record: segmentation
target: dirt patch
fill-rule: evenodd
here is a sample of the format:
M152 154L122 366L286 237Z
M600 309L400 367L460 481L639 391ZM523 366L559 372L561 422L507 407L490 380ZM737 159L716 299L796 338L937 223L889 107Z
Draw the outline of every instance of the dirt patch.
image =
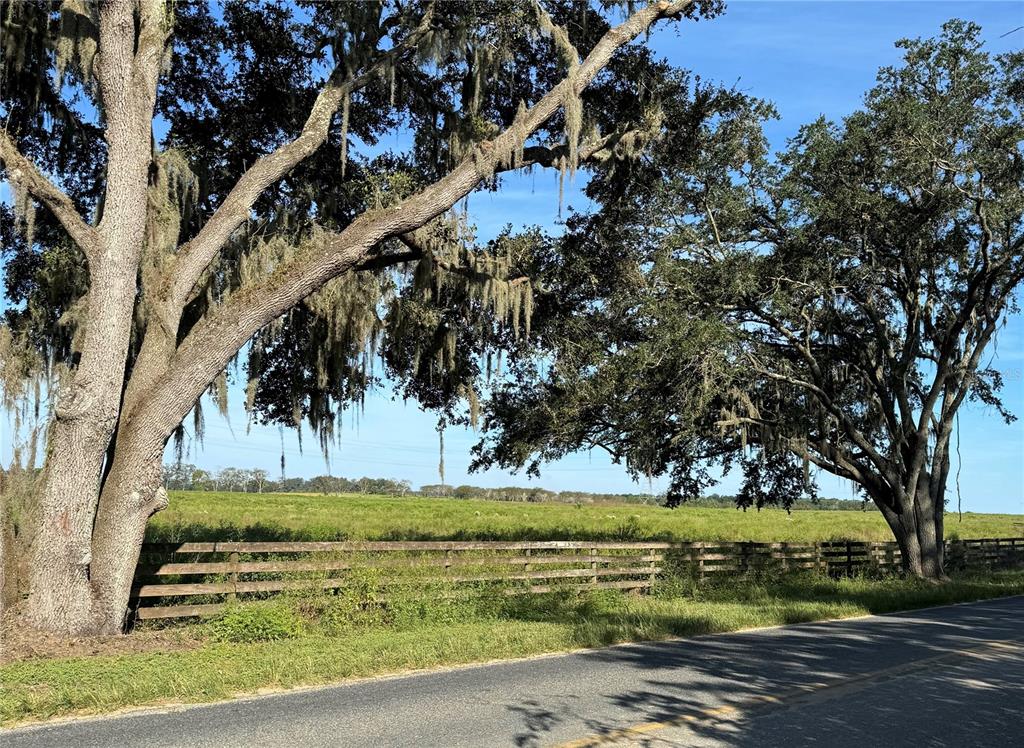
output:
M203 640L193 628L137 630L125 635L109 636L71 637L36 630L26 624L18 612L10 612L0 622L0 665L25 660L118 655L149 652L194 649L202 644Z

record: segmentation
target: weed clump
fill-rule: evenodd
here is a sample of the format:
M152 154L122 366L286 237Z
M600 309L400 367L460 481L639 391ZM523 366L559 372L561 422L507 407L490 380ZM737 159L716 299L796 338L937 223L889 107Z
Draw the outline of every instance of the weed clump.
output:
M302 620L289 605L276 602L255 602L229 606L208 622L207 626L212 639L222 642L247 643L273 641L297 637L304 631Z

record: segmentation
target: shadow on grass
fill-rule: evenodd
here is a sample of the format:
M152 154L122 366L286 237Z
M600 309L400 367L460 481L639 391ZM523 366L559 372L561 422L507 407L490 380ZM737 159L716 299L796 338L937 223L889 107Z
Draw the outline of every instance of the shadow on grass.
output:
M1019 572L997 572L982 576L964 575L943 586L898 577L834 579L814 574L794 574L779 581L740 577L699 585L667 595L639 596L608 590L579 593L568 589L540 595L516 597L504 604L501 617L521 621L571 623L581 632L580 640L586 639L585 632L608 632L605 644L634 638L645 633L653 637L686 636L722 632L730 622L743 629L744 618L735 616L745 610L752 625L785 625L821 621L832 610L835 617L847 617L851 611L875 615L1024 593L1024 579Z
M957 658L966 667L992 666L993 672L948 673L948 662L916 667L911 678L939 669L924 701L897 676L861 683L867 674L930 660L989 641L1022 637L1023 599L867 620L854 620L592 650L564 656L416 676L420 688L403 688L397 680L369 681L341 689L284 696L285 712L266 701L233 702L229 708L245 720L227 720L232 730L243 724L247 736L274 735L277 744L306 745L312 728L329 729L332 736L368 738L367 726L384 715L389 726L373 738L382 744L406 745L413 733L422 745L514 745L530 748L595 735L622 737L616 732L637 724L677 723L690 731L681 739L679 726L628 737L631 745L854 745L1012 745L1020 724L1019 694L1024 692L1024 656L1017 652L1016 674L1007 676L1005 662L985 657ZM399 654L390 667L407 667L404 647L422 641L429 651L424 665L438 664L449 651L460 662L460 623L483 623L463 629L466 640L496 646L534 632L558 648L593 647L618 641L686 635L828 615L828 605L847 606L840 612L881 611L1024 591L1024 576L1017 574L957 579L945 588L897 580L834 580L809 576L705 585L687 590L683 579L672 592L637 599L608 589L580 594L566 590L530 597L489 596L473 604L428 596L423 609L386 623L377 617L365 619L365 638L348 628L333 643L323 634L308 642L277 642L252 649L218 645L213 659L194 662L190 671L231 672L232 663L306 663L315 674L319 655L333 663L356 654L355 662L374 662L397 646ZM817 683L854 688L850 701L838 701L837 689L825 689L816 703L789 710L773 704L765 718L707 717L707 709L749 711L752 699L785 697L793 689ZM150 717L145 730L121 730L120 736L138 733L139 740L124 745L177 745L153 737L187 735L203 712L169 712ZM897 694L886 698L899 713L867 714L857 703L889 682ZM900 732L909 718L956 722L935 741L927 732ZM546 639L547 626L501 626L501 622L563 623L565 633ZM255 737L220 734L220 744L261 744ZM86 671L72 671L68 689L81 694ZM24 687L17 697L30 704L34 694ZM51 744L80 745L90 741L63 740ZM133 679L115 670L117 684ZM971 735L956 731L970 724ZM431 718L422 719L424 703Z

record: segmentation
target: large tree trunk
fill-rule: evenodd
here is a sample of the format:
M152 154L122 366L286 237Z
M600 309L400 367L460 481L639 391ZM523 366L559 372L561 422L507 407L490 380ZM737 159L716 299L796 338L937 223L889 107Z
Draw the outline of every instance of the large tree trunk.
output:
M61 380L47 444L43 483L38 502L38 528L30 572L29 619L40 628L67 633L88 633L105 629L96 616L92 537L104 463L118 419L137 291L137 275L146 233L148 173L151 157L151 128L166 19L161 0L147 0L139 6L131 2L110 2L100 6L100 50L97 74L106 123L107 179L102 216L95 230L95 242L82 248L88 260L90 280L83 331L75 347L80 357L76 367Z
M52 429L43 485L38 504L38 523L30 572L30 590L26 611L33 624L44 629L74 634L90 632L93 628L90 577L92 524L98 495L99 473L105 449L101 430L58 421Z
M944 506L941 501L936 501L937 489L931 485L930 475L924 470L915 490L907 493L904 502L892 501L900 507L898 511L883 507L883 513L901 550L903 568L905 573L918 578L939 581L946 579L944 568L943 519Z
M99 495L101 474L109 443L117 422L135 295L135 269L129 262L123 269L113 259L99 263L92 273L94 285L89 294L87 327L82 341L80 365L60 387L56 409L48 437L43 479L37 507L38 527L30 571L30 591L27 612L31 622L44 629L81 634L93 630L91 574L93 523Z
M162 440L148 438L149 448L145 448L136 440L119 438L113 463L100 493L97 481L77 486L67 473L49 466L43 497L45 502L48 491L67 497L62 503L67 521L55 521L51 504L50 521L40 523L31 568L31 586L27 611L34 625L50 630L73 634L113 634L122 631L135 571L148 518L168 505L166 493L161 484Z
M147 523L150 517L167 506L167 494L161 483L161 464L162 450L149 454L129 448L115 463L101 494L93 538L94 611L97 627L102 631L117 632L123 628L128 606L130 593Z

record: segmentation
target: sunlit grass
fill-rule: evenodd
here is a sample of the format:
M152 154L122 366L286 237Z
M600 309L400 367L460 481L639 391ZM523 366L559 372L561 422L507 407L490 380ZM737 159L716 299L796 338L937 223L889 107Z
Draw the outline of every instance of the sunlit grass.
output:
M6 724L61 715L104 712L124 707L174 702L203 702L264 689L330 683L354 677L576 649L625 641L646 640L893 611L946 603L1024 593L1024 571L961 576L942 586L895 578L838 580L803 574L773 582L752 580L700 586L687 581L666 582L650 596L634 596L608 591L485 599L417 601L371 613L330 618L330 602L289 597L272 603L274 620L292 615L297 625L284 627L286 638L246 643L215 641L207 624L193 624L185 631L203 642L197 648L179 651L26 661L0 666L0 723ZM229 621L218 630L231 632Z
M798 541L851 540L884 541L893 539L880 514L872 509L863 512L802 510L788 514L782 510L747 511L713 508L682 507L674 510L658 506L537 504L473 500L402 498L356 495L325 496L207 492L172 492L170 506L151 520L148 537L155 540L231 539L388 540L445 539L517 540L552 539L620 539ZM947 537L1024 537L1024 515L965 514L961 523L954 514L947 518Z

